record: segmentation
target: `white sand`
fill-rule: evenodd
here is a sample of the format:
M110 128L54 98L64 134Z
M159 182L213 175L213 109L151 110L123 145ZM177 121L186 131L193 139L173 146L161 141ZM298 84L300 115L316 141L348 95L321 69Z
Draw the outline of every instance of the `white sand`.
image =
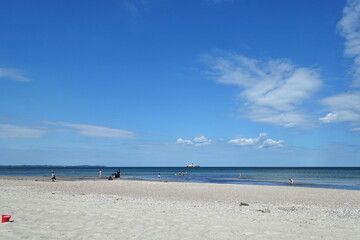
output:
M360 191L285 187L229 185L165 182L129 181L60 181L55 183L42 181L5 179L0 178L0 214L11 214L13 222L0 224L0 239L169 239L338 239L360 239ZM249 203L249 206L240 206L241 202Z

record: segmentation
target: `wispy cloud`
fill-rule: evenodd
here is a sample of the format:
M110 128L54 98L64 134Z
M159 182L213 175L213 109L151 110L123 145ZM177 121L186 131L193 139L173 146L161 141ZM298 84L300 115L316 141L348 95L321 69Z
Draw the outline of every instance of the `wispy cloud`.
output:
M354 58L354 73L353 86L360 87L360 0L348 0L346 5L343 10L343 16L338 24L338 28L341 34L345 39L345 54L350 57Z
M130 139L135 137L135 133L132 132L127 130L112 128L101 126L82 124L78 124L66 122L54 122L46 121L43 123L54 125L68 127L74 129L75 129L76 133L77 133L84 136L95 137L117 138L120 139Z
M298 67L287 60L283 60L273 59L265 61L261 61L234 54L223 53L221 57L210 57L206 59L210 66L212 76L220 83L239 87L239 96L241 99L242 105L240 109L244 117L257 122L261 122L288 127L309 125L311 121L309 116L302 110L301 105L312 98L314 94L322 85L322 81L317 70L312 68Z
M157 0L122 0L122 3L125 8L130 12L136 16L139 16L141 12L151 10L153 4L159 1Z
M8 124L0 124L0 138L39 138L43 136L47 133L47 131L43 129L34 128L19 126Z
M229 143L238 146L255 146L255 147L260 149L263 148L280 148L284 146L283 143L286 141L282 140L275 140L268 138L268 137L267 133L262 133L256 138L236 138L229 141L227 142Z
M353 128L349 131L356 132L360 132L360 127L356 127L358 128Z
M180 138L177 139L176 143L179 144L189 145L200 146L208 145L212 143L212 140L208 139L204 136L198 136L200 137L196 137L192 140L188 140Z
M343 10L343 16L338 25L341 34L345 39L345 55L353 58L354 62L353 83L350 91L325 98L320 102L330 111L325 116L318 119L325 123L333 123L348 122L351 126L360 125L360 91L356 90L356 88L360 87L360 0L348 0L346 5ZM356 131L357 128L352 128L352 131Z
M348 122L352 124L356 124L360 125L360 91L355 91L357 92L344 93L329 97L321 101L325 106L332 111L325 116L319 119L325 123Z
M20 70L7 68L0 68L0 78L7 79L15 81L25 82L29 82L30 80L30 79L24 76Z
M130 0L124 0L122 1L125 7L134 14L138 14L139 9L136 3L136 1Z

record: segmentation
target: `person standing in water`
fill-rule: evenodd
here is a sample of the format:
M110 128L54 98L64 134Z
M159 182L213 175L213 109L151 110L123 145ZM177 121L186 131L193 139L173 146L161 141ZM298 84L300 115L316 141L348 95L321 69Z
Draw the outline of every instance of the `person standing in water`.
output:
M290 184L293 185L294 184L294 180L291 178L289 178Z
M120 179L121 178L121 174L120 169L118 169L115 175L115 179Z
M103 177L102 176L102 170L100 170L99 173L99 178Z

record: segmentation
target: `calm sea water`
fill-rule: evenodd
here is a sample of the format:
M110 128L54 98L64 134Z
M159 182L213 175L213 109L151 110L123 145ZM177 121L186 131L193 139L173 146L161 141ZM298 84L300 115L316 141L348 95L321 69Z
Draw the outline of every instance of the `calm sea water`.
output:
M289 178L294 179L295 184L291 186L298 187L332 188L339 189L360 190L360 167L352 168L288 168L237 167L204 167L196 168L174 167L119 167L122 174L122 178L134 178L150 180L160 180L179 181L208 183L231 184L263 185L284 186L289 186ZM78 177L88 176L96 178L99 174L99 170L102 170L104 176L108 176L117 171L118 167L91 167L87 166L75 167L71 166L67 167L58 167L20 166L0 166L0 176L50 176L50 171L54 170L57 176Z

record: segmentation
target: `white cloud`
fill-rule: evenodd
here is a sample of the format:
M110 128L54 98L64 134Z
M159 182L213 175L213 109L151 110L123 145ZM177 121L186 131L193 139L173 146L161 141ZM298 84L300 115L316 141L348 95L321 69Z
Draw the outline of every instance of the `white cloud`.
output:
M0 124L0 138L39 138L43 136L47 133L47 131L42 129L32 128L7 124Z
M254 146L257 148L279 148L285 146L282 144L286 141L282 140L277 140L269 139L267 134L266 133L262 133L256 138L236 138L228 141L228 143L238 146Z
M0 78L8 79L16 81L26 82L30 81L30 79L22 75L21 71L14 69L4 68L0 68Z
M254 144L256 144L255 139L249 138L251 139L237 138L235 139L233 139L228 142L229 143L240 146L256 145Z
M352 124L360 124L360 90L355 92L343 93L323 99L321 102L328 108L332 111L324 117L320 118L321 121L325 123L344 122L348 122Z
M334 122L337 120L337 114L335 113L329 112L331 113L328 113L325 117L319 118L319 120L325 123L329 123Z
M348 0L346 5L343 10L343 16L339 23L337 24L342 36L345 38L345 54L350 57L354 58L354 72L353 87L360 87L360 0Z
M322 82L316 69L297 67L287 60L276 60L260 61L239 55L230 54L226 54L223 57L209 58L213 75L218 83L237 86L239 89L239 95L243 102L240 111L243 111L243 116L257 122L263 122L286 127L303 126L310 124L311 120L302 110L301 105L312 98L313 94L321 87Z
M192 140L185 140L181 138L178 138L176 142L177 144L192 145L197 146L201 146L208 145L212 143L212 140L208 139L204 136L198 136L200 137L196 137Z
M84 136L95 137L104 137L113 138L126 139L130 139L135 137L135 134L132 132L127 130L112 128L101 126L82 124L78 124L66 122L51 122L47 121L44 123L55 125L63 126L72 128L77 130L77 133Z
M185 140L181 138L178 138L176 142L178 144L192 145L194 143L190 140Z
M201 136L199 137L195 137L193 140L193 141L195 144L195 146L199 146L208 145L212 143L212 140L207 139L205 136Z
M270 139L267 139L263 141L262 144L259 145L259 148L279 148L284 146L283 143L285 142L282 140L278 140L278 141Z

